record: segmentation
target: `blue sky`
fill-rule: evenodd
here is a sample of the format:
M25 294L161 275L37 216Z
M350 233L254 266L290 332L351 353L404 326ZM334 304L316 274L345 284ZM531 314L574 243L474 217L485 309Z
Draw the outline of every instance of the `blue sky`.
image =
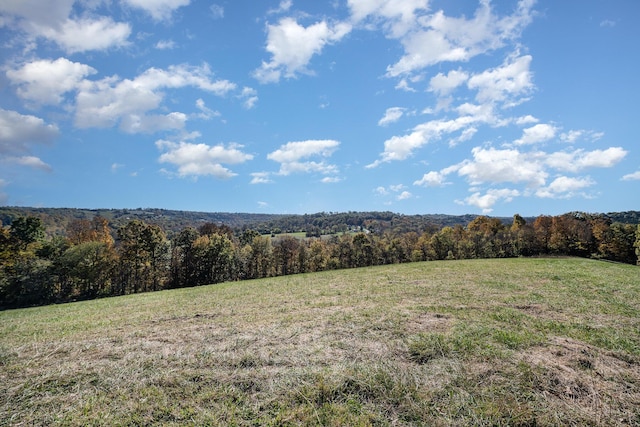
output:
M640 91L637 77L640 1L556 0L338 0L327 2L304 0L1 0L0 15L0 204L44 207L123 208L147 207L199 211L298 213L386 210L402 213L489 214L495 216L557 214L571 211L604 212L640 209L640 151L636 129Z

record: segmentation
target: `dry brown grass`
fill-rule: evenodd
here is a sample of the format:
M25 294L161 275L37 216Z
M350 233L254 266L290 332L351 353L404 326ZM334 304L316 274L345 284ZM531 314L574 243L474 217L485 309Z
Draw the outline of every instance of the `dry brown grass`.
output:
M0 425L592 425L597 426L640 425L640 306L639 273L636 267L574 259L433 262L320 273L165 292L0 313Z

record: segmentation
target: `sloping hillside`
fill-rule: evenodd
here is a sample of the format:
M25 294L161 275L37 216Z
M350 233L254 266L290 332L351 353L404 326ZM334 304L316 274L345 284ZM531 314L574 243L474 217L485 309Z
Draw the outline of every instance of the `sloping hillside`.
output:
M307 274L121 297L0 313L0 425L511 425L638 425L640 421L640 294L637 267L589 260L556 258L427 262Z

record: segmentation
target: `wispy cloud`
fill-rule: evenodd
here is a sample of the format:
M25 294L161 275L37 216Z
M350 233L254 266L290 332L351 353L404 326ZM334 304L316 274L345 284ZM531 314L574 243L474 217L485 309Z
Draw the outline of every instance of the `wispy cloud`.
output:
M156 43L155 48L161 50L169 50L174 49L177 47L176 43L172 40L161 40Z
M632 173L624 175L621 179L625 181L640 180L640 171L637 171Z
M209 9L212 17L215 20L224 18L224 7L218 4L212 4Z

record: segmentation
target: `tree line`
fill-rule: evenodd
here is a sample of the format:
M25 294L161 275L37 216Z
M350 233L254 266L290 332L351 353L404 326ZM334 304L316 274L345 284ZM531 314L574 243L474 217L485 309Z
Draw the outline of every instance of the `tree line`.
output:
M587 257L635 264L640 262L640 226L614 222L608 216L572 213L558 216L540 216L529 222L517 214L510 225L497 218L480 216L462 225L429 228L421 232L370 231L364 222L356 231L341 229L341 233L301 239L287 235L262 234L254 229L233 229L225 225L206 223L197 228L187 226L169 238L159 225L133 219L113 232L107 219L98 216L70 221L63 235L47 237L41 219L30 216L16 218L10 225L0 227L0 309L64 302L176 288L310 272L388 264L435 260L555 255ZM321 224L308 227L307 236L316 236Z

